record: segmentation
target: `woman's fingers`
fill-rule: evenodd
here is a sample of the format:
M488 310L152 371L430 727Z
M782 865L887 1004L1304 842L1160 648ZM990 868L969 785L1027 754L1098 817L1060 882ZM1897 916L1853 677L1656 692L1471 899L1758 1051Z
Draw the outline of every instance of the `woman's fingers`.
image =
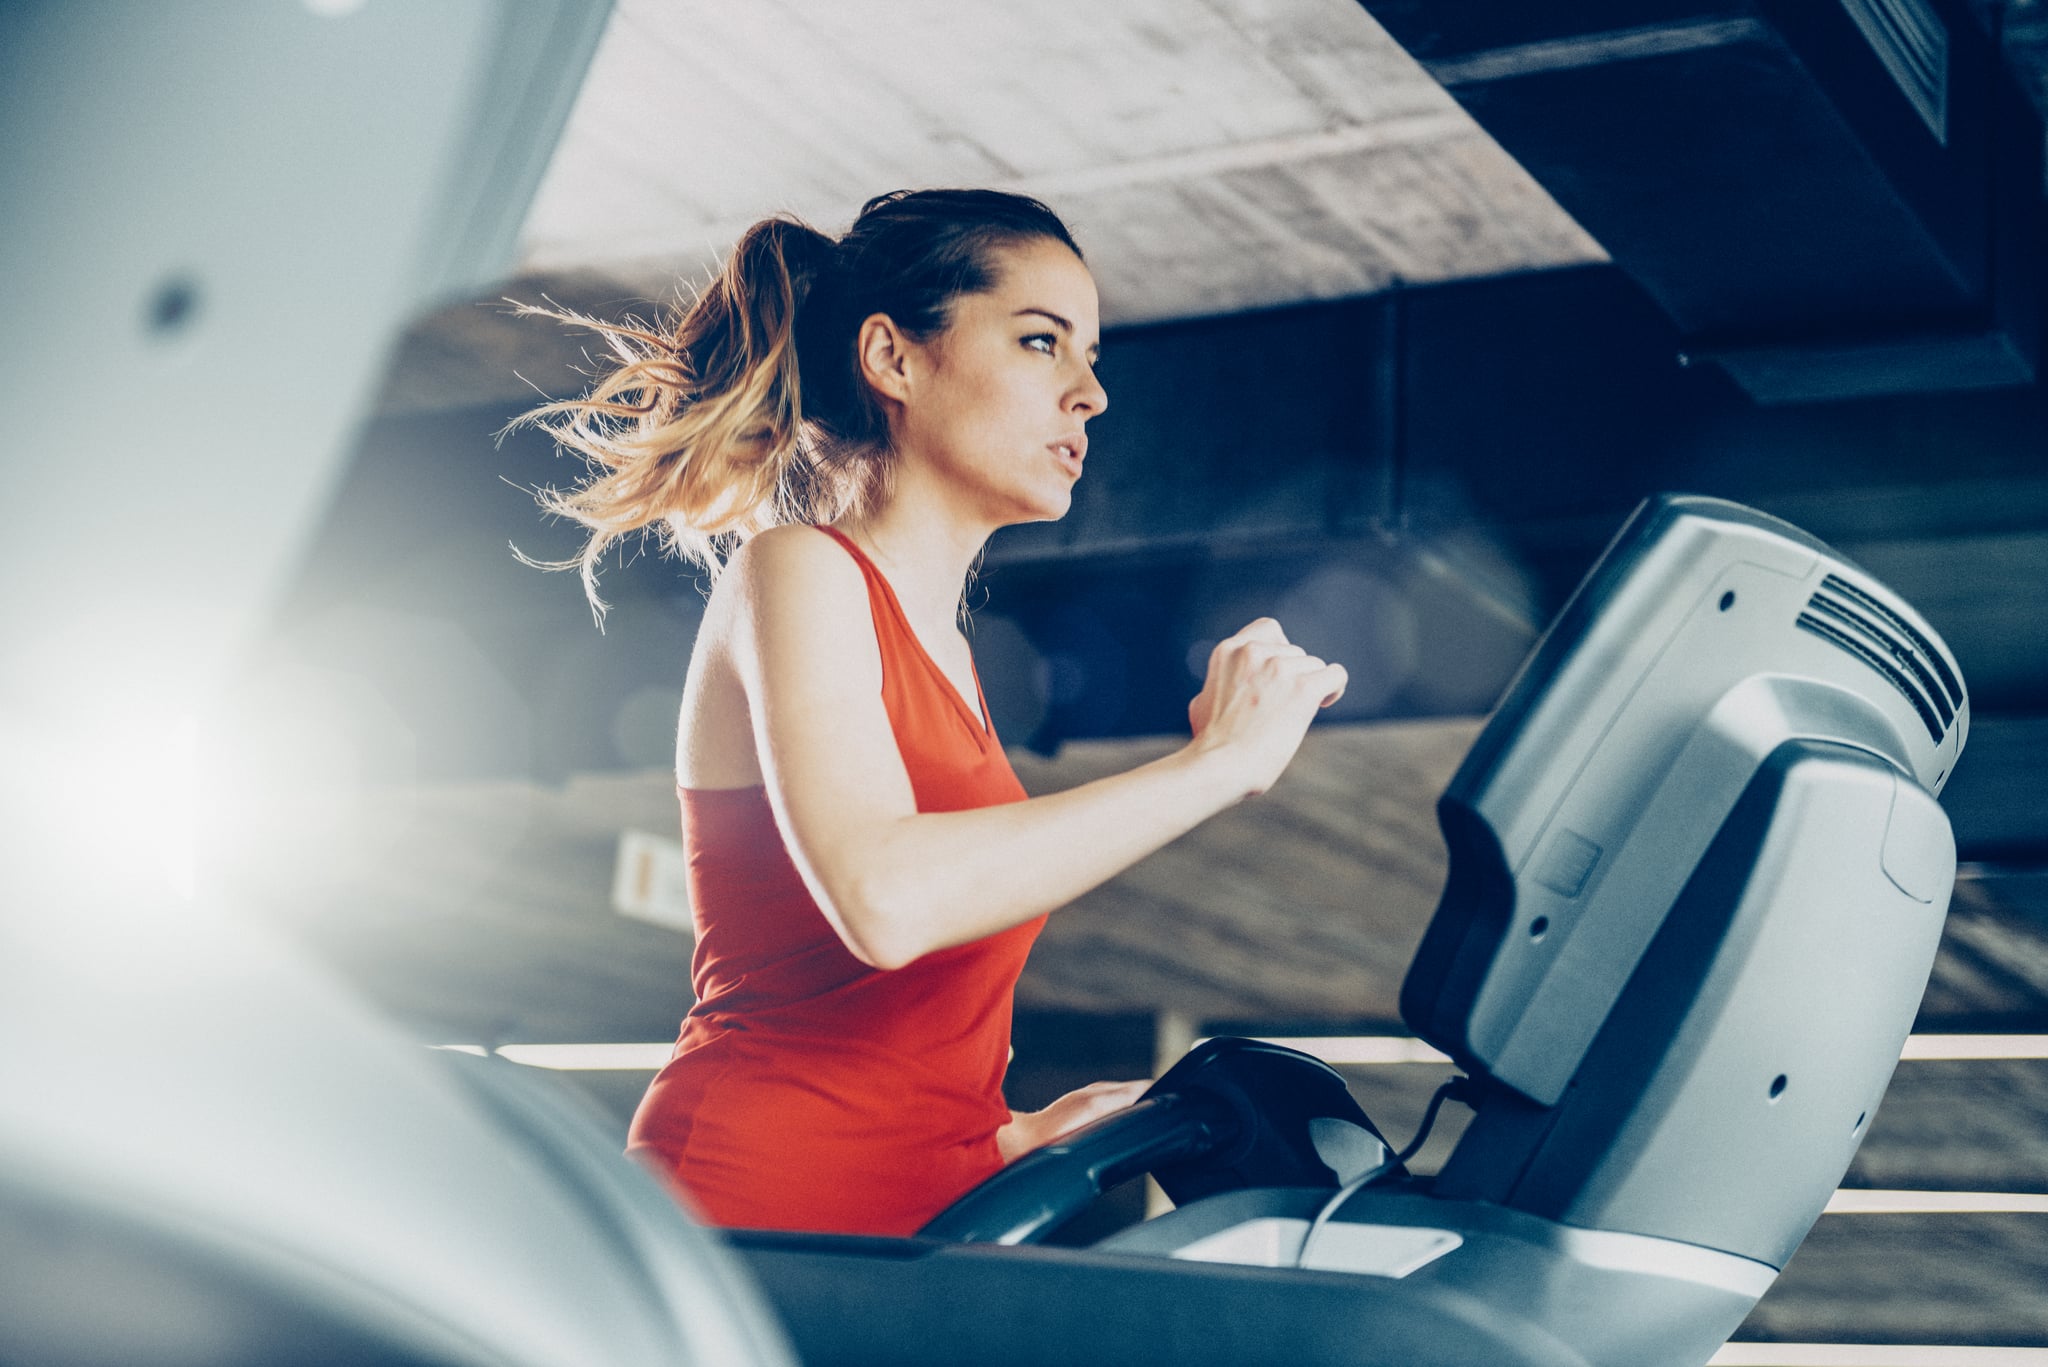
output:
M1247 794L1265 792L1290 762L1316 712L1339 701L1348 687L1348 672L1288 640L1278 621L1260 617L1214 647L1203 687L1188 707L1193 736L1205 747L1238 756L1245 770Z
M1327 664L1320 672L1322 683L1328 689L1319 705L1324 709L1341 699L1348 686L1348 672L1341 664Z
M1191 729L1204 748L1237 756L1244 770L1248 795L1266 791L1291 760L1316 712L1339 701L1348 686L1348 672L1288 640L1277 620L1260 617L1214 648L1203 688L1189 707Z
M1203 689L1190 704L1190 726L1199 735L1220 708L1247 688L1257 691L1264 685L1295 683L1315 675L1324 706L1342 695L1344 680L1341 669L1335 677L1325 673L1334 666L1286 639L1277 622L1262 617L1213 649Z
M1212 647L1203 688L1188 705L1191 732L1200 736L1214 715L1219 689L1227 689L1247 671L1278 655L1301 656L1306 653L1288 641L1278 622L1270 618L1259 618Z
M1328 662L1291 645L1283 650L1270 650L1250 661L1246 673L1251 681L1297 684L1310 679L1321 682L1327 671L1333 667Z
M1043 1142L1049 1142L1130 1105L1137 1100L1151 1084L1148 1079L1123 1082L1096 1082L1062 1096L1043 1112L1048 1121L1051 1132Z
M1241 642L1254 642L1274 644L1287 644L1287 638L1279 623L1271 617L1260 617L1251 622L1219 645L1226 646Z
M1148 1079L1118 1082L1095 1082L1064 1095L1039 1112L1015 1113L1010 1124L997 1131L997 1146L1006 1163L1134 1103L1152 1085Z
M1299 649L1289 641L1279 623L1272 618L1262 617L1251 622L1237 632L1217 643L1211 653L1210 666L1213 671L1219 661L1234 655L1251 654L1255 656L1269 651L1281 649Z

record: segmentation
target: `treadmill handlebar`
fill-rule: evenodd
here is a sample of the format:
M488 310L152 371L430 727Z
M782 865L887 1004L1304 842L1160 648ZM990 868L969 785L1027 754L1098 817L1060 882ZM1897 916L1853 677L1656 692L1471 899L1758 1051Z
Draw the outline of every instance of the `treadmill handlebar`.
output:
M941 1212L920 1231L921 1236L955 1241L1006 1244L1033 1243L1074 1215L1099 1194L1155 1168L1199 1156L1235 1139L1240 1122L1233 1104L1206 1089L1153 1094L1023 1156Z

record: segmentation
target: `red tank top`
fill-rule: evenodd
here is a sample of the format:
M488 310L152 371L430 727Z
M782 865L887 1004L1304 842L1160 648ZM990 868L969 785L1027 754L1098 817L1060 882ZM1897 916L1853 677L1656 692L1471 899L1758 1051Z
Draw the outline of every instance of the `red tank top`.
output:
M1008 1056L1013 988L1044 918L880 972L856 960L827 922L792 863L762 787L722 790L678 788L696 935L691 977L697 1000L685 1018L673 1057L649 1086L630 1127L628 1151L675 1176L710 1222L727 1226L899 1235L911 1232L1002 1165L994 1132L1010 1118L1000 1088ZM881 694L920 812L963 810L1025 799L999 742L920 645L886 579L846 536L826 526L864 573L882 666Z

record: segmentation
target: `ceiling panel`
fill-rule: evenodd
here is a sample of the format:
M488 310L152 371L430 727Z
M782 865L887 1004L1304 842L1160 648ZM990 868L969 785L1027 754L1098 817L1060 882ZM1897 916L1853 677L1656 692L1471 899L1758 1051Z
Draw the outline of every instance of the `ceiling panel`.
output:
M655 291L721 253L750 221L780 209L839 230L870 194L898 187L975 184L1037 193L1069 216L1099 273L1109 323L1206 314L1370 291L1395 277L1419 280L1603 259L1599 250L1352 0L1271 0L1253 5L1164 0L1099 7L1080 0L1024 7L870 0L725 6L625 0L619 7L525 229L525 263L530 270L596 269Z

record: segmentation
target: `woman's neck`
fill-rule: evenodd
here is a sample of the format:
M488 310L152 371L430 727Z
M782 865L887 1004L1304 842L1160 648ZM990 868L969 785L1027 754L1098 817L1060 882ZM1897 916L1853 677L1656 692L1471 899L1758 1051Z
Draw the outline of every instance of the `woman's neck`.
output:
M886 502L838 524L883 570L912 620L938 625L956 619L968 574L993 528L979 520L961 515L942 499L932 498L912 480L893 487Z

